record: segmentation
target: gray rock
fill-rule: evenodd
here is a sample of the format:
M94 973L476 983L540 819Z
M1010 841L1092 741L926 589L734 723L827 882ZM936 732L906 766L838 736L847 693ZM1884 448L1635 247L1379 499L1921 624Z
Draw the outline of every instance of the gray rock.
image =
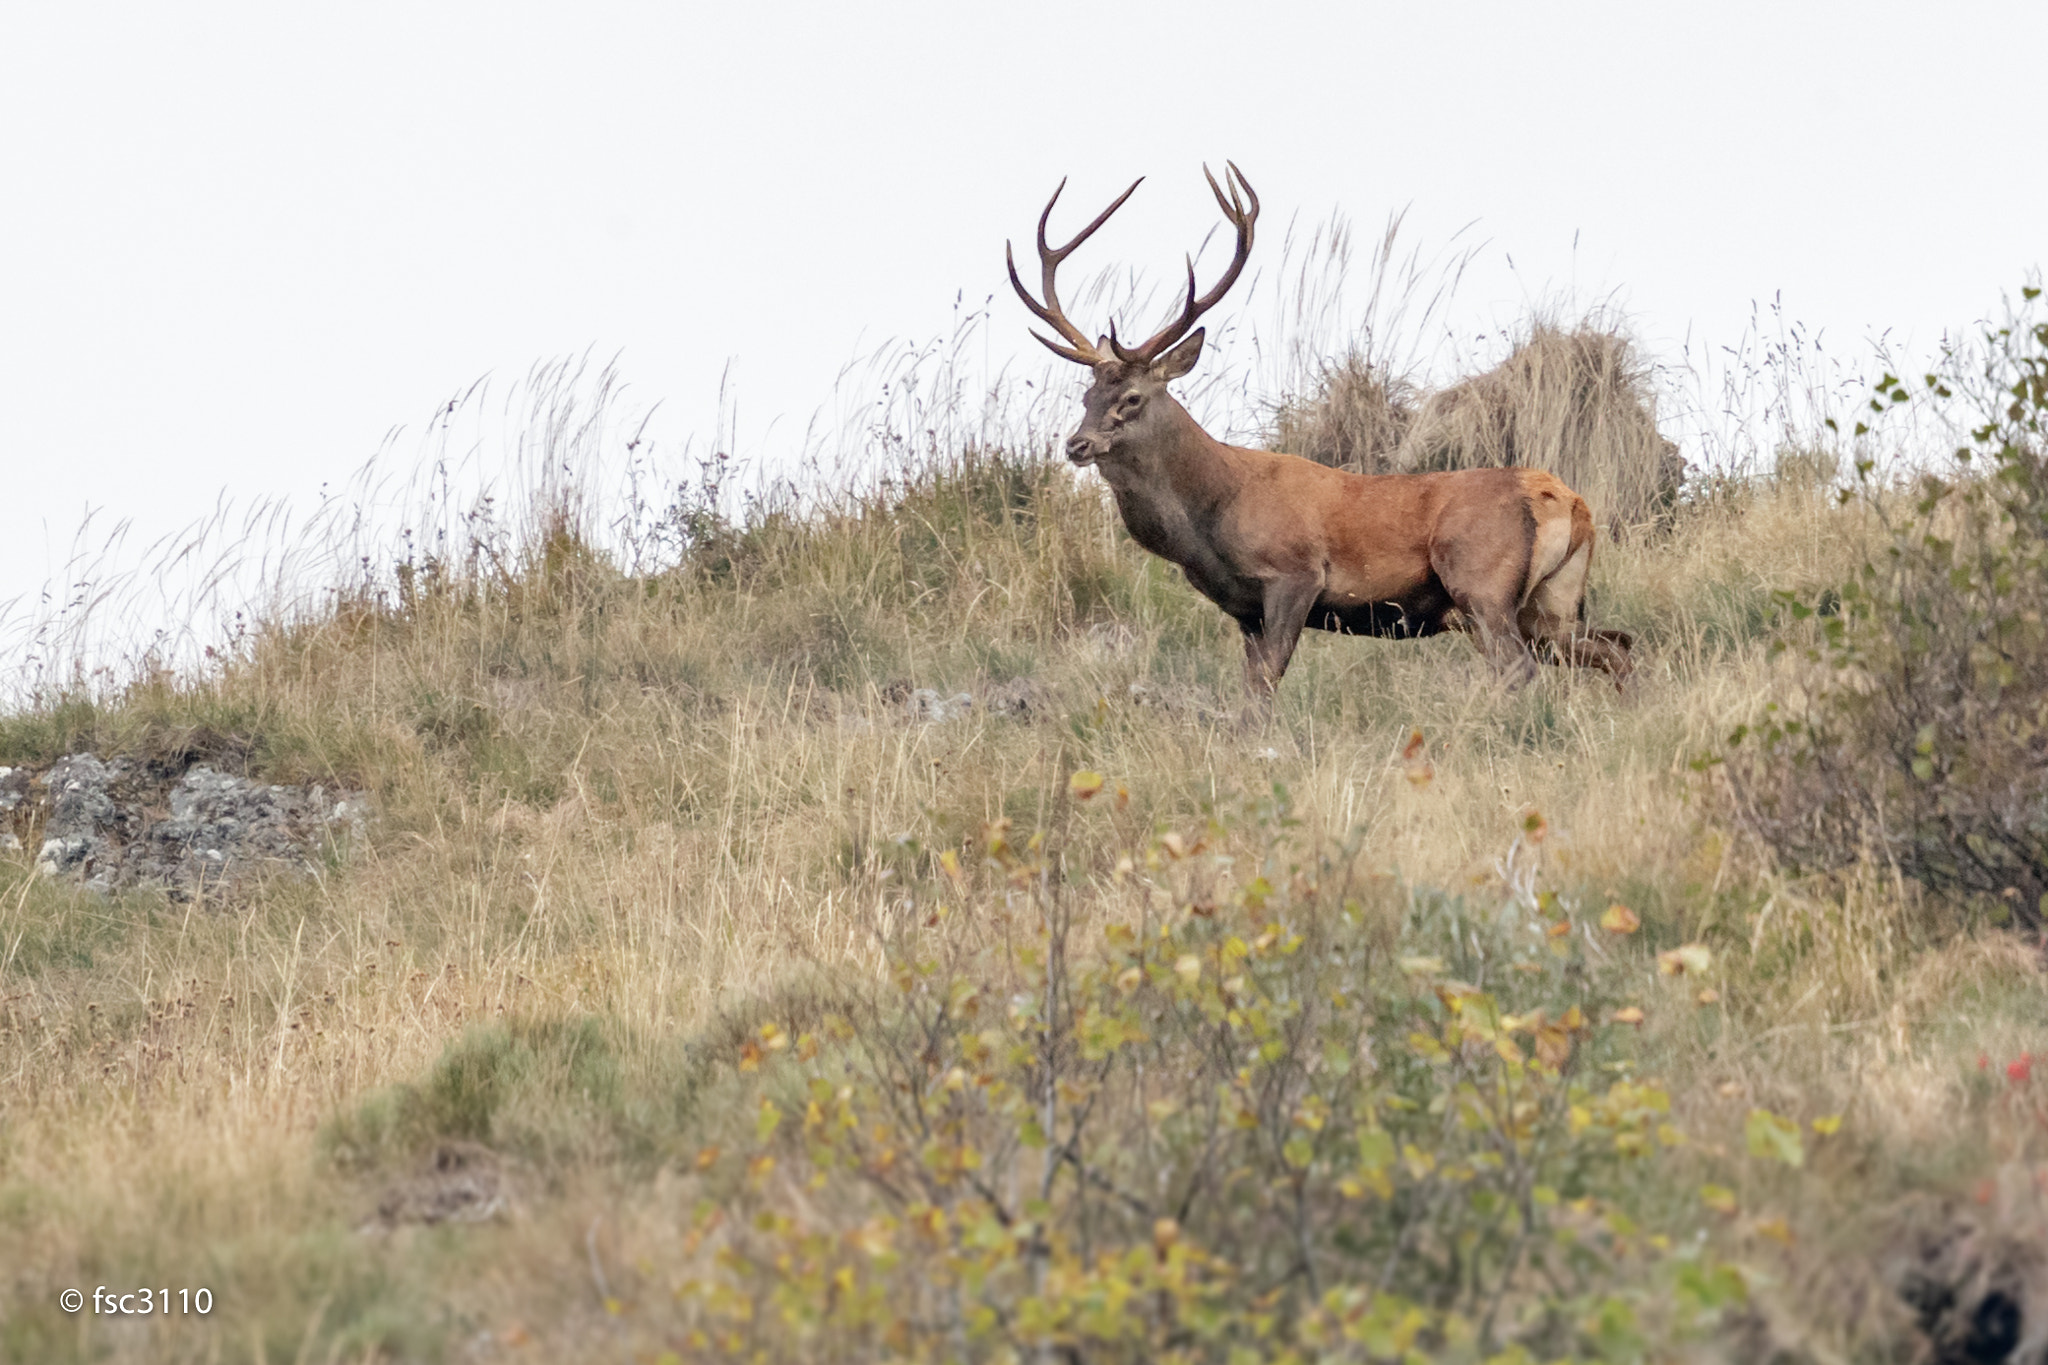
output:
M23 847L21 832L16 826L22 823L13 813L23 808L30 798L30 780L32 775L24 768L0 766L0 853L10 854L19 852Z
M318 784L303 787L262 784L197 764L175 778L119 757L108 762L88 753L60 758L40 778L47 812L36 866L43 875L73 879L103 893L148 883L165 886L177 901L205 892L229 889L253 872L307 869L312 858L337 841L362 835L368 810L359 793L342 793L338 799Z
M1048 713L1048 704L1045 694L1030 678L1019 678L991 686L985 690L985 701L991 714L1021 721L1032 720Z
M88 837L56 837L45 839L38 854L37 871L43 875L56 876L76 871L82 876L90 874L94 841Z
M962 692L943 699L934 689L920 688L912 691L904 703L910 719L927 723L942 723L965 716L974 707L974 699L970 693Z

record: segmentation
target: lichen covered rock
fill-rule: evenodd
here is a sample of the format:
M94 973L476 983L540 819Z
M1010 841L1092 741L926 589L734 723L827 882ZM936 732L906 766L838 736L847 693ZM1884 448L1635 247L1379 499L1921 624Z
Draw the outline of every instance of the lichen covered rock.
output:
M310 871L315 862L362 833L368 807L360 794L322 785L268 785L198 764L175 774L126 758L81 753L65 756L39 775L24 769L0 770L0 821L19 848L20 830L41 824L36 864L41 875L73 879L101 893L148 885L163 886L177 900L230 891L255 874Z

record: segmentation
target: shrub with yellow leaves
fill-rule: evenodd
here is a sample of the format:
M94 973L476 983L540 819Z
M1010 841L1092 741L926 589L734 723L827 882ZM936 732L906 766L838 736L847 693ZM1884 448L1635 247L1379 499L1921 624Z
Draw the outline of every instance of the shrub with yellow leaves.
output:
M1068 839L1056 826L1023 843L992 827L979 870L1032 932L1020 941L974 943L923 914L893 947L895 988L795 1039L771 1025L745 1041L733 1063L754 1089L752 1149L710 1155L682 1300L692 1350L761 1359L1197 1361L1634 1358L1647 1343L1709 1328L1744 1296L1743 1281L1674 1228L1646 1231L1636 1195L1679 1137L1664 1090L1634 1073L1635 1030L1613 1026L1619 977L1587 944L1515 909L1359 883L1354 848L1299 849L1284 787L1194 837L1134 832L1128 842ZM1076 803L1103 789L1100 775L1082 772L1067 787ZM1114 812L1068 804L1060 820L1116 820Z

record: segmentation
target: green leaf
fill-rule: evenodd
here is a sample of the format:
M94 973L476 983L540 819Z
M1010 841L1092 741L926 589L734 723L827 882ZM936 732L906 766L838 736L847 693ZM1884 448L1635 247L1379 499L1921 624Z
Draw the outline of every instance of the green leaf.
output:
M1774 1159L1796 1168L1804 1166L1804 1151L1799 1124L1764 1109L1751 1109L1745 1124L1745 1141L1750 1154L1759 1158Z

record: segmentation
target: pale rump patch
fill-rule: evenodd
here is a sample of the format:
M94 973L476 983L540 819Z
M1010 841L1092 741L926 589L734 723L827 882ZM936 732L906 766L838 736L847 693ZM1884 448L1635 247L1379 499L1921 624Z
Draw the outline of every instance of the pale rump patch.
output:
M1591 541L1582 541L1576 549L1570 548L1571 528L1568 520L1560 519L1538 530L1536 554L1531 576L1533 585L1516 616L1525 639L1561 642L1572 634L1589 574L1591 555Z
M1566 562L1571 553L1572 526L1569 514L1560 510L1560 514L1547 517L1539 524L1534 534L1527 580L1530 586L1523 605L1534 602ZM1580 582L1584 576L1583 564L1585 557L1582 552Z

